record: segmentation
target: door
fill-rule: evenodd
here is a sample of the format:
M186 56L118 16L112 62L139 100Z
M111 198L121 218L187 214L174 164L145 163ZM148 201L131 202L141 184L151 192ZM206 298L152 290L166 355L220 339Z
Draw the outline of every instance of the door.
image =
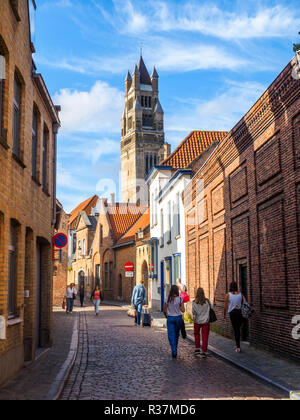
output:
M36 328L35 347L37 350L40 346L41 340L41 285L41 245L37 243L36 254Z
M164 283L164 272L165 268L164 265L164 261L162 261L161 264L161 310L163 313L164 309L165 293L164 288L165 284Z
M240 285L240 289L248 302L248 279L247 268L247 264L240 264L239 267ZM244 320L244 321L242 329L242 340L244 341L248 341L249 339L249 321L245 319Z
M119 299L122 300L123 294L123 287L122 276L120 273L119 277L119 281L118 294Z

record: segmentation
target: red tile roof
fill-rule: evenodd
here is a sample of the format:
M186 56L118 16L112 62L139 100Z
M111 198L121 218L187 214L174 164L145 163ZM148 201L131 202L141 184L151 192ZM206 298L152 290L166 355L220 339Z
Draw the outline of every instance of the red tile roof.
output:
M73 228L77 217L80 212L84 211L88 214L86 215L90 215L92 208L95 207L99 198L97 195L93 195L95 196L91 197L77 206L70 214L70 221L69 221L71 228Z
M220 142L227 134L227 132L203 131L192 131L184 140L170 156L160 164L166 166L171 166L176 169L182 169L186 168L197 158L210 146L215 142Z
M148 207L144 206L137 206L134 204L130 204L116 203L115 205L107 204L107 213L110 220L111 226L112 228L114 241L116 242L129 230L131 226L135 224Z
M120 244L124 244L135 240L135 236L138 232L140 228L143 230L148 226L150 225L150 212L148 208L145 213L142 214L133 226L121 237L117 243L118 245Z

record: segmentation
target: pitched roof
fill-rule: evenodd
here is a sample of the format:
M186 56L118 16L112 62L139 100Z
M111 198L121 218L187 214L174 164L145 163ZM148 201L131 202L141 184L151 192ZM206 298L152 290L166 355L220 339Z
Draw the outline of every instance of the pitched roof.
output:
M129 230L131 226L135 224L148 207L144 206L138 206L134 204L120 203L116 203L115 205L109 204L106 205L107 213L111 224L114 242L116 242Z
M189 134L171 155L160 164L166 166L171 166L176 169L182 168L186 168L198 157L210 146L215 142L220 142L227 134L227 132L203 131L194 131Z
M121 237L117 243L117 245L119 245L127 243L135 240L135 236L137 232L138 232L140 228L143 230L150 224L150 212L148 207L147 209L139 218L133 226Z
M97 195L94 195L77 206L70 214L70 221L69 219L70 227L72 228L74 227L76 219L79 213L83 211L87 213L88 214L90 214L93 207L95 207L96 204L99 198Z
M148 71L143 60L142 56L141 55L140 60L138 66L138 67L140 74L140 83L146 85L152 85L151 79L149 75Z

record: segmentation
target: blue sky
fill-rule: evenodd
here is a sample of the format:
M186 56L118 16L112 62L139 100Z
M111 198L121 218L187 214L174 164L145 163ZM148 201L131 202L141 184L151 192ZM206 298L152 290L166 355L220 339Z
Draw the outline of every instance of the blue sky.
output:
M120 162L120 121L124 106L124 80L128 69L132 71L139 58L140 46L143 42L143 57L150 72L155 64L160 76L160 100L165 112L166 140L175 148L191 130L230 130L265 90L293 56L292 43L297 41L300 28L299 0L266 1L242 0L228 1L166 0L37 0L33 38L37 52L34 58L39 70L43 75L55 103L63 106L61 115L62 127L59 137L58 156L58 197L67 211L71 211L77 204L96 193L100 195L109 194L118 185Z

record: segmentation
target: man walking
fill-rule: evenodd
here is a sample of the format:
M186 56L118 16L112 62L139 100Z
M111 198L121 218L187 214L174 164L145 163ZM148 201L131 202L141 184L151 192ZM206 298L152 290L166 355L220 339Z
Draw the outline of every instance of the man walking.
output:
M132 300L131 302L134 307L136 311L135 320L135 325L140 327L141 323L142 309L144 304L146 303L146 290L144 286L144 281L142 280L139 285L136 285L133 291Z

